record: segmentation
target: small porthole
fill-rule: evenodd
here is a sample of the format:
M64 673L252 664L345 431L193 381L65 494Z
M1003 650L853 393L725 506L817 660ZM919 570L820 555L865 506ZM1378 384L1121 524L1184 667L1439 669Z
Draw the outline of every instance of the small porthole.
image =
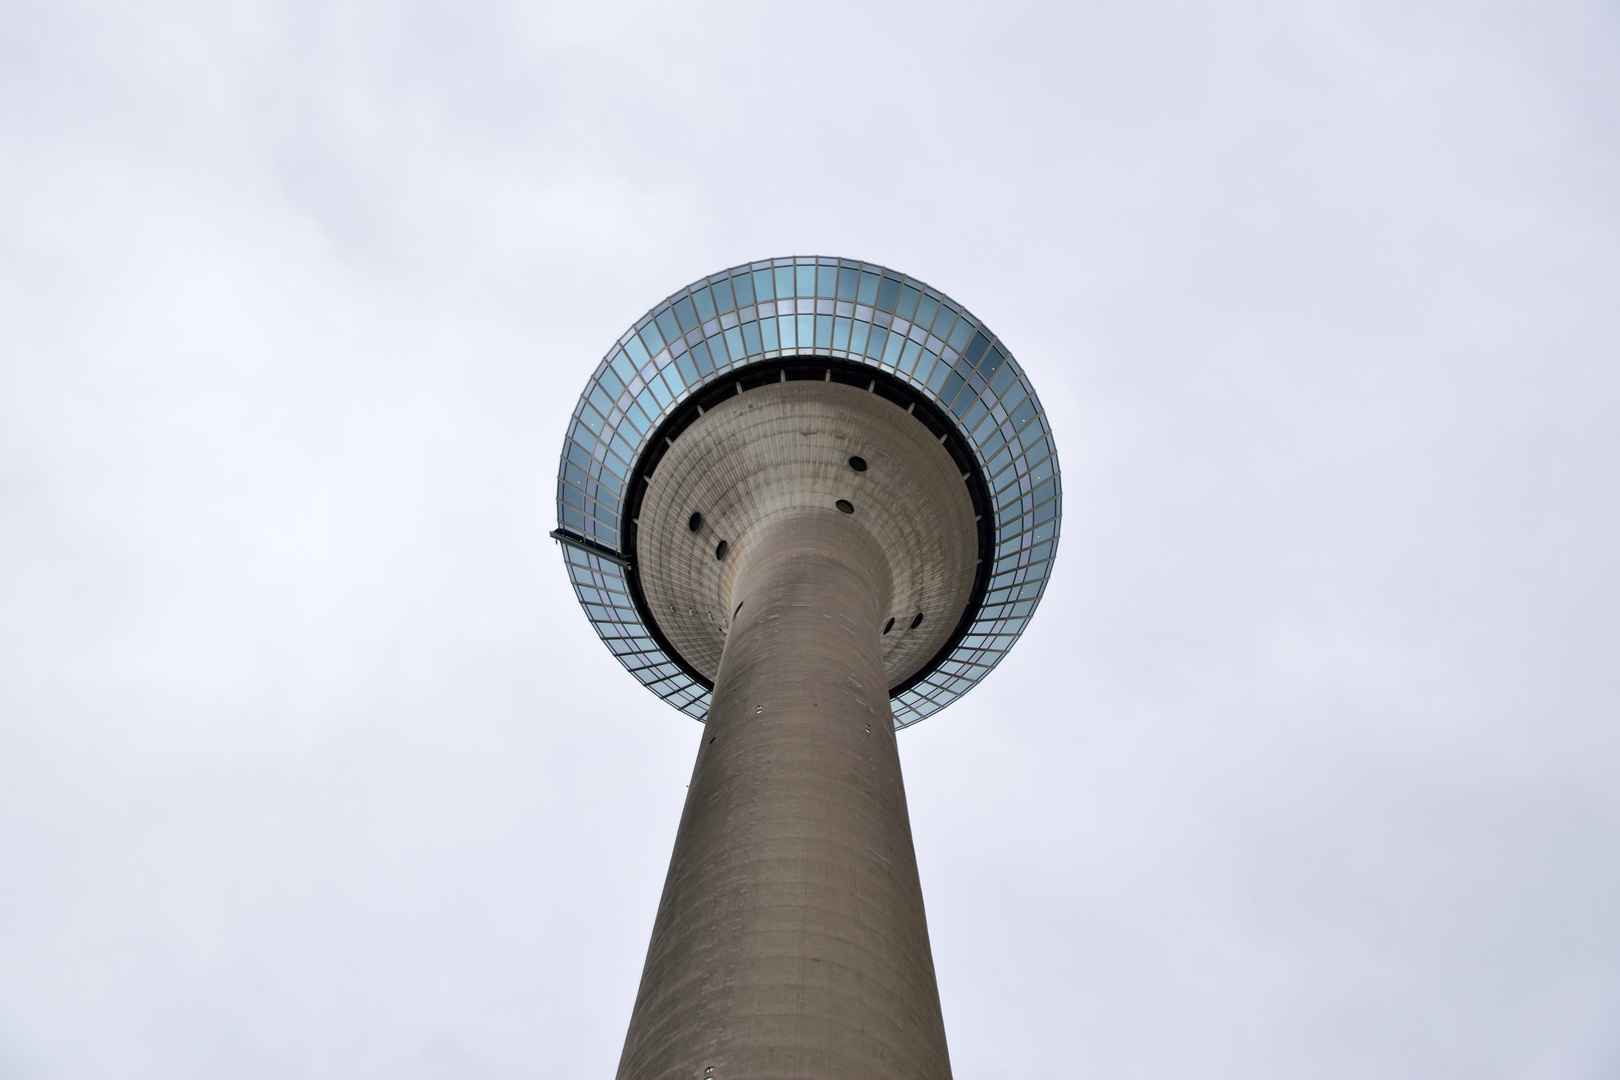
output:
M703 518L701 512L694 512L690 517L688 523L688 527L690 531L694 532L698 531L702 524Z
M886 635L892 630L895 622L895 619L891 617L887 622L883 630L883 634Z
M924 613L918 612L910 624L910 628L913 629L917 628L922 622L924 618Z
M721 540L716 547L715 556L718 560L724 560L729 550L729 545L727 541Z
M835 504L837 509L841 512L847 515L853 514L854 510L852 503L847 500L839 499Z
M867 463L865 459L859 456L853 456L848 459L849 466L856 472L863 472L867 470Z

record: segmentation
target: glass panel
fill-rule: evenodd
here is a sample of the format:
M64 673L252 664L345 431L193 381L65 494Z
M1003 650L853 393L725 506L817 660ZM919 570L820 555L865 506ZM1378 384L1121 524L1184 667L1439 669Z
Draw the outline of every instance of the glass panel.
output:
M755 304L754 283L753 277L747 271L735 276L731 280L731 286L734 290L736 302L738 307Z
M662 411L651 384L648 385L638 395L635 402L648 416L655 417Z
M1033 398L1029 398L1014 412L1011 418L1016 430L1021 431L1035 419L1036 411L1036 405Z
M831 348L833 316L827 315L818 315L814 317L814 335L815 347L822 349ZM801 330L801 337L810 320L812 316L800 316Z
M902 286L900 292L900 299L894 313L900 318L911 319L921 295L917 290L909 286Z
M668 341L672 341L680 335L672 312L666 309L655 316L654 322L640 332L650 354L655 354L663 348Z
M745 355L759 355L765 347L762 342L761 337L760 323L756 322L745 323L741 328L745 351ZM736 331L728 331L728 335ZM774 344L770 347L775 348Z
M919 379L926 379L927 369L913 370L919 358L926 355L932 359L932 355L924 353L921 346L899 334L891 332L888 347L885 352L885 361L888 361L890 353L898 345L903 344L904 348L898 359L898 369Z
M836 294L838 268L833 266L819 266L815 268L816 274L816 290L815 295L819 297L830 298Z
M705 321L713 319L717 316L714 299L707 288L697 289L693 296L693 302L700 320Z
M774 289L772 272L768 270L760 270L754 272L752 276L753 285L756 293L757 301L771 300L776 294Z
M725 364L725 352L723 340L718 335L697 344L690 355L694 357L698 374L696 378L688 376L687 381L689 386L695 384L702 378L713 374L717 364L711 356L711 351L716 352L719 358L718 364ZM682 374L687 374L683 367Z
M914 322L925 329L930 328L940 305L937 299L924 295L920 300Z
M713 303L719 313L732 310L738 305L733 295L730 279L724 279L711 285Z
M837 291L837 299L848 301L854 301L859 273L855 268L840 268L838 272Z
M774 270L775 288L775 295L778 300L794 297L793 271L792 267L781 267Z
M763 336L763 347L765 351L778 350L780 346L778 331L778 322L776 318L761 319L757 324L760 328Z
M694 328L699 323L696 314L690 299L686 297L682 297L675 302L673 309L679 320L680 330L684 332ZM673 340L676 335L666 333L666 339Z
M730 352L730 360L734 361L741 360L745 354L742 332L739 328L733 327L724 332L724 342L727 349L723 352L712 338L710 343L715 355L717 366L726 362L725 357L725 351Z
M867 341L871 328L871 324L864 321L857 320L853 324L851 335L847 348L849 352L856 354L865 354Z
M991 381L992 392L998 397L1004 397L1008 389L1016 379L1017 373L1014 365L1010 363L1003 363L999 371Z
M834 322L831 347L835 350L844 351L849 351L851 325L852 319L839 317Z
M638 366L621 350L614 353L611 363L612 369L626 386L635 377Z
M879 309L890 312L894 311L896 302L898 298L901 286L899 282L891 278L883 278L876 305Z
M797 286L796 295L800 297L813 297L815 293L815 281L817 268L813 266L800 266L796 268ZM779 286L779 295L783 292Z
M965 318L960 318L952 329L950 335L946 340L952 348L960 352L967 343L969 336L973 334L974 328L971 322Z
M874 305L881 279L878 275L864 271L860 273L857 295L857 303L870 306Z
M882 358L880 362L892 367L894 362L886 355L884 348L885 338L889 335L889 331L881 327L874 327L866 351L866 356L873 358Z

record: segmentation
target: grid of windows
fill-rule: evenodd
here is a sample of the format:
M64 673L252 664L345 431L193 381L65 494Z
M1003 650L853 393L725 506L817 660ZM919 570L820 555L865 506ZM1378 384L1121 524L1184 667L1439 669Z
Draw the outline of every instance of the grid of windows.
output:
M896 727L909 726L952 702L996 666L1028 623L1048 580L1061 523L1061 477L1046 418L1033 388L1007 349L969 311L926 284L881 266L836 258L802 257L750 263L698 281L661 302L620 339L597 368L576 407L561 458L558 486L559 533L577 596L600 637L633 675L671 705L702 720L711 696L665 655L650 636L630 597L622 563L606 553L620 551L620 518L626 480L651 434L687 396L736 369L770 359L800 355L835 357L882 369L924 394L954 420L989 483L995 517L995 560L984 601L963 639L925 679L891 699Z

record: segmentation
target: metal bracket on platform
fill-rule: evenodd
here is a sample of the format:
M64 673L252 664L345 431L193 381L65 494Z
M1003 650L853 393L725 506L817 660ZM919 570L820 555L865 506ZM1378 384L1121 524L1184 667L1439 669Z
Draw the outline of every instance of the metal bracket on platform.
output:
M603 545L565 531L560 528L550 532L549 536L553 539L612 562L627 569L631 568L632 564L631 560L621 555L616 551Z

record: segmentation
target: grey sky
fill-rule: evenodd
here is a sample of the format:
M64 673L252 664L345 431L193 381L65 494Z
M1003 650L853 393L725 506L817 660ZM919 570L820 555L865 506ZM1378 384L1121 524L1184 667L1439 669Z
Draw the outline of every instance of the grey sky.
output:
M588 631L547 533L566 413L608 343L655 301L700 274L772 254L840 254L901 268L957 296L1009 341L1045 400L1065 465L1066 528L1054 585L1012 658L966 699L900 737L945 1013L960 1078L1607 1080L1620 1070L1620 10L1602 3L956 5L141 3L11 0L0 8L0 1076L22 1078L490 1078L610 1076L627 1020L699 728L636 686Z

